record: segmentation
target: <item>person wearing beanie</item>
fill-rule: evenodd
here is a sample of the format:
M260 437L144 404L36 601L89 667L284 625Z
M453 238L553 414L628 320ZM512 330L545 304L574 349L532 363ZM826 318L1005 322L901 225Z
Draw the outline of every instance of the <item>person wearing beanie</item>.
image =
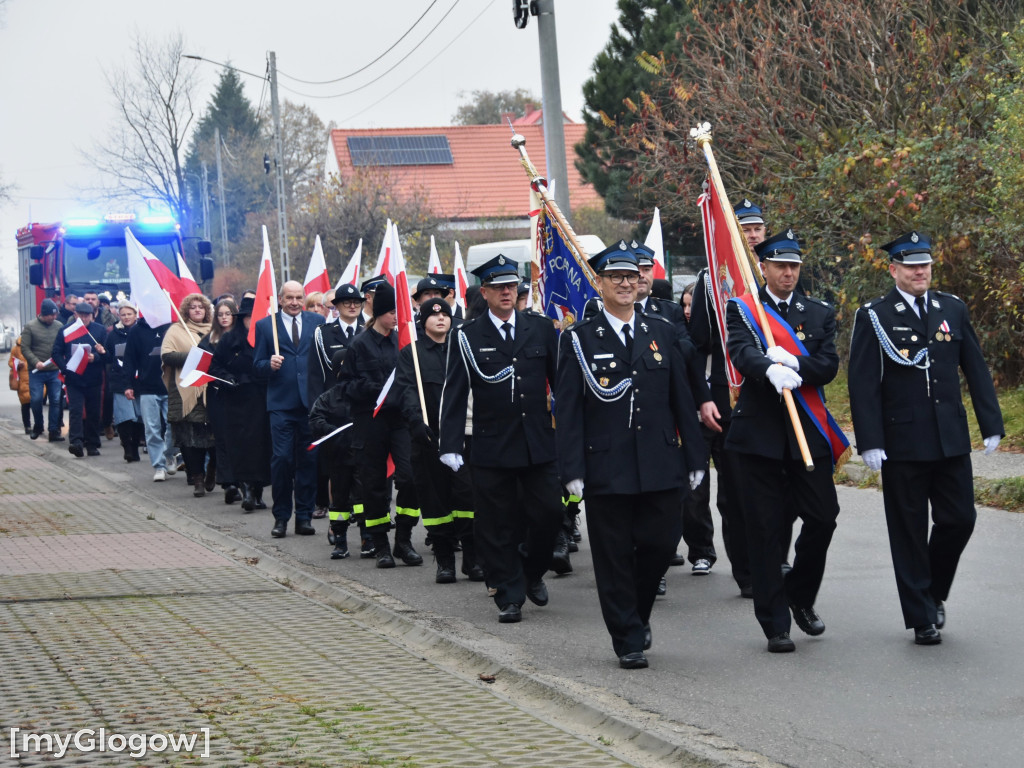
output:
M49 438L51 442L61 441L60 416L61 385L57 366L53 361L51 353L55 342L64 325L57 319L58 306L52 299L44 299L40 307L39 315L23 326L21 348L31 374L29 379L31 408L33 415L34 428L31 437L36 440L43 432L43 404L48 401L48 420Z
M364 497L363 518L366 534L371 536L378 568L394 568L396 556L409 566L422 565L423 559L412 547L411 532L420 515L410 465L410 435L402 415L398 393L393 385L379 405L378 399L395 370L398 354L398 341L395 291L389 283L383 281L376 285L372 310L373 319L365 332L355 337L346 354L339 385L345 387L353 419L350 458L358 461L359 475ZM387 460L389 453L395 465L396 509L396 533L393 553L387 536L391 526L391 503L387 478Z

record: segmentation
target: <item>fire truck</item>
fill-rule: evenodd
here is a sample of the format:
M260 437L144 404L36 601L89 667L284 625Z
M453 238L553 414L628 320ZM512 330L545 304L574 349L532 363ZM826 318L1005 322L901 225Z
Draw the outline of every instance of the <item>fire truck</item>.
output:
M143 245L175 274L179 274L178 257L184 255L184 241L178 225L171 216L137 216L129 214L107 214L102 218L75 218L48 224L33 223L17 231L19 274L20 312L22 325L36 316L44 299L51 298L60 305L68 294L80 296L86 291L107 292L113 297L130 292L126 245L124 231L127 226ZM199 240L198 244L200 283L212 279L214 269L210 241Z

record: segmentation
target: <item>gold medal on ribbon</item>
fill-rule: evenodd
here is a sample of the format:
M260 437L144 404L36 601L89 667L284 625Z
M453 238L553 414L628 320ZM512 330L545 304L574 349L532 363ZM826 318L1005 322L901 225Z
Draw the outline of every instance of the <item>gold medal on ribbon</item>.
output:
M944 334L941 331L937 331L935 335L936 340L939 341L943 341L945 338Z
M796 335L798 339L802 341L806 338L804 332L800 331L796 333Z
M662 360L662 356L660 352L655 352L653 355L654 360L659 362Z
M944 340L948 342L949 341L951 340L951 335L947 333L944 336Z

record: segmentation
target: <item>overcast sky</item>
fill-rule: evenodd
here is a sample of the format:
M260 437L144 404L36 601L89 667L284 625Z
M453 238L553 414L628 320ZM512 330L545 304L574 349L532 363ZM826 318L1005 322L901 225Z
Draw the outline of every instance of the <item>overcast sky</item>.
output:
M395 42L431 4L431 0L310 0L228 2L224 0L178 0L172 4L139 0L7 0L0 4L0 173L5 182L16 184L12 202L0 208L0 269L11 280L17 275L15 230L29 222L57 221L86 211L76 191L88 185L92 171L83 154L102 140L117 119L104 75L129 61L128 45L136 33L159 41L181 30L190 52L256 73L264 73L267 51L276 51L281 97L310 105L326 123L333 120L341 127L449 126L462 91L527 89L541 97L537 19L532 17L526 30L515 29L510 0L437 0L414 30L390 53L363 73L331 86L303 85L283 75L315 82L341 77L369 63ZM617 15L615 0L555 0L563 109L574 119L581 119L582 87ZM199 64L203 90L197 108L204 109L221 70L210 64ZM251 102L260 103L262 83L258 78L243 78ZM352 95L335 98L308 98L284 89L329 96L354 89L380 78Z

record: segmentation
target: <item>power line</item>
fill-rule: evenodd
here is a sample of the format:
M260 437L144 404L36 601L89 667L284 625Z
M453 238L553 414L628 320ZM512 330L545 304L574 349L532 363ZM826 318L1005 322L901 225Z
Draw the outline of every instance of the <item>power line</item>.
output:
M377 77L363 85L348 91L336 94L323 96L305 93L289 88L279 83L278 87L305 98L324 99L333 99L351 95L365 89L382 79L405 61L430 37L451 13L461 0L455 0L442 17L412 49L396 63Z
M336 83L350 78L364 71L380 60L389 53L410 34L436 4L438 0L433 0L424 12L405 33L380 55L362 67L346 75L329 80L319 81L304 80L290 75L278 69L278 75L303 84L312 85L323 85Z
M465 34L465 32L498 0L491 0L491 2L475 17L446 45L432 58L416 72L389 92L357 113L340 122L346 123L362 115L388 98L403 87L409 82L424 71L437 59Z

